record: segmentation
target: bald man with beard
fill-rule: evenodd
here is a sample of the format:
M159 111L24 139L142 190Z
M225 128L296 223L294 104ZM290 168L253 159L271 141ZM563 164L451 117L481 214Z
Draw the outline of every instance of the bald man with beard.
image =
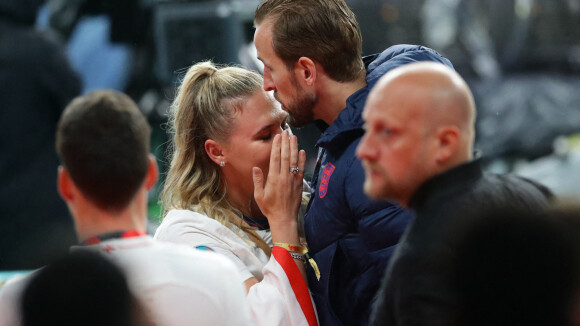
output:
M474 130L476 111L472 93L463 79L453 70L441 64L430 62L418 62L397 68L384 75L370 93L364 109L365 133L357 149L357 155L362 161L365 171L364 193L375 199L388 198L415 212L415 218L406 231L388 267L371 316L371 325L456 325L459 307L453 281L450 277L449 263L454 254L455 241L463 226L484 210L515 207L533 212L546 207L552 194L548 189L532 181L515 176L486 174L482 171L481 162L473 155Z

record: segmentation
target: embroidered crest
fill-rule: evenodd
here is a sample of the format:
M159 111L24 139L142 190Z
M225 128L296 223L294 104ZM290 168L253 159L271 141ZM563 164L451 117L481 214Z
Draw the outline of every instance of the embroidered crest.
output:
M323 172L322 173L321 180L319 188L319 196L320 198L324 198L326 196L328 188L329 181L331 176L335 169L335 166L331 163L329 162L324 168Z

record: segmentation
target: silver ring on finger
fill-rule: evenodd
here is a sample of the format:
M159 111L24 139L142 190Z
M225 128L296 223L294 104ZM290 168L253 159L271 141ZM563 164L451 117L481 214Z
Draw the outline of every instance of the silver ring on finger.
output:
M300 171L301 170L297 167L292 167L294 168L290 168L289 171L291 173L295 175L299 173Z

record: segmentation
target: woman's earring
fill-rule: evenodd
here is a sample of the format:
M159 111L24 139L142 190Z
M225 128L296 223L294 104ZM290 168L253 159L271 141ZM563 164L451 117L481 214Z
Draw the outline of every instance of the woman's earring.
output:
M220 163L220 166L223 167L226 165L225 161L222 160Z

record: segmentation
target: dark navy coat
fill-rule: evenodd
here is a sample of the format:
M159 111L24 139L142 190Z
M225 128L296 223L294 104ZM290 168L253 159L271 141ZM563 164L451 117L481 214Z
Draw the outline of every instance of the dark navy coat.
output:
M363 187L365 177L361 162L355 157L355 150L364 132L361 115L368 93L380 77L393 68L416 61L437 61L452 67L451 63L436 52L426 47L407 45L396 45L379 54L363 58L367 69L366 86L353 94L348 98L346 107L334 122L324 130L317 144L319 149L318 158L311 183L312 195L305 218L305 229L310 252L320 268L321 278L317 280L312 269L308 268L309 285L315 301L321 326L350 325L367 325L372 303L379 286L388 262L399 239L412 217L410 212L391 202L385 201L373 201L364 194Z

